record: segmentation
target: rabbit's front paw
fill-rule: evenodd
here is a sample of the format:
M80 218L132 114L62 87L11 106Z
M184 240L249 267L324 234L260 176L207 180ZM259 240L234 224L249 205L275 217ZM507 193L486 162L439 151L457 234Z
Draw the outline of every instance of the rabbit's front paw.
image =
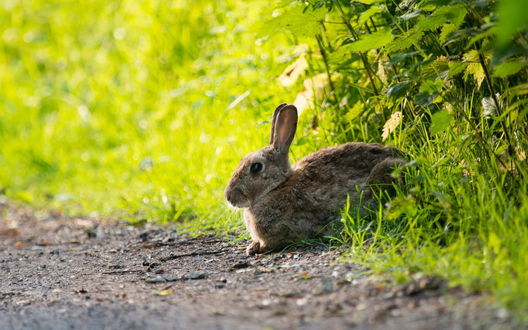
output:
M247 246L246 250L246 254L249 256L254 255L260 252L260 243L257 241L253 241Z

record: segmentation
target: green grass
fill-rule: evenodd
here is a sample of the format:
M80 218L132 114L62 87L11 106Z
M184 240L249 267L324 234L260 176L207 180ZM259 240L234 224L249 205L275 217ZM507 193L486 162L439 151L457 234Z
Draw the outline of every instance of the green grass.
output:
M0 193L36 207L59 208L71 214L95 214L133 222L177 223L191 231L244 232L239 212L228 209L223 199L223 187L242 156L268 143L269 117L277 104L294 101L298 93L315 93L315 105L304 110L292 150L293 160L321 147L349 141L382 141L383 126L398 111L404 116L384 141L408 153L410 164L400 172L407 179L395 198L365 217L346 209L343 213L344 231L336 239L350 249L349 260L365 264L373 270L403 282L418 273L439 275L470 290L490 291L496 299L522 317L528 306L528 191L526 156L528 145L525 39L520 33L514 44L507 36L514 34L515 26L494 28L491 4L445 7L425 1L404 10L395 9L394 3L379 1L375 10L365 3L339 9L335 1L308 1L309 5L277 2L277 9L265 1L226 0L222 1L79 1L10 0L0 3ZM292 85L284 88L276 77L302 57L309 65ZM500 97L500 111L492 109L488 81ZM400 18L418 8L425 14L412 18ZM494 33L499 33L500 47L493 47ZM512 1L505 0L500 10L507 12ZM358 33L362 43L356 45L351 30ZM401 49L403 35L413 42ZM491 78L484 77L483 65L489 70ZM375 23L380 33L372 34Z
M375 273L388 273L398 281L405 281L417 274L438 275L448 279L451 285L461 285L467 289L485 292L491 290L497 300L512 309L520 318L526 317L528 290L525 284L528 280L528 243L528 193L525 179L518 184L511 182L512 174L486 164L470 166L460 166L463 159L474 159L475 149L456 144L456 135L451 131L436 138L427 138L420 142L428 147L405 146L405 150L417 161L405 169L407 185L384 209L376 210L370 216L362 217L350 212L343 212L345 231L338 240L352 247L348 259L366 265Z

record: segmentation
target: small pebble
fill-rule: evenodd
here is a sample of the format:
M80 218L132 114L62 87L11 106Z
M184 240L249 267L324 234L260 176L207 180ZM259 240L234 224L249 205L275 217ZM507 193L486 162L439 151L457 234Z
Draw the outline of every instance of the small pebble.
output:
M203 279L207 278L207 273L199 272L195 272L186 275L185 278L191 280Z
M153 276L145 279L145 282L148 283L162 283L167 282L167 279L163 277L159 276Z
M143 241L146 241L148 239L149 233L147 232L143 232L139 234L138 237L139 238Z

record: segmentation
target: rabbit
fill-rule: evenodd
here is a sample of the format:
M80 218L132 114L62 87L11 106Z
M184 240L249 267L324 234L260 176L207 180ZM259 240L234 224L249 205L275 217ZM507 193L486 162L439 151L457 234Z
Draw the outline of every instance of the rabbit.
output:
M397 149L374 143L351 142L336 146L325 148L308 155L292 166L288 159L288 153L296 130L298 118L297 110L294 105L282 104L275 109L272 119L270 144L263 148L244 157L229 181L225 191L225 198L233 207L244 208L244 221L252 240L245 252L249 255L259 254L282 248L298 240L324 235L333 224L339 224L340 212L350 197L351 206L361 201L373 201L376 191L386 186L392 188L395 179L390 175L393 169L404 164L403 153Z

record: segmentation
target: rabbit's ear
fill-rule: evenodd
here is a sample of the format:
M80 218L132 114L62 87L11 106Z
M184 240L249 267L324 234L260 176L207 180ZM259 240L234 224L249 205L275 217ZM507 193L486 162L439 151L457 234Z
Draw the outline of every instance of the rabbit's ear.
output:
M272 142L272 146L276 149L283 153L287 153L292 142L294 137L297 125L298 116L296 107L293 105L286 105L280 109L275 120L275 125L273 138Z
M284 103L282 104L281 104L275 109L271 122L271 129L270 140L270 144L273 144L275 131L276 120L277 116L281 109L285 107L288 104Z

